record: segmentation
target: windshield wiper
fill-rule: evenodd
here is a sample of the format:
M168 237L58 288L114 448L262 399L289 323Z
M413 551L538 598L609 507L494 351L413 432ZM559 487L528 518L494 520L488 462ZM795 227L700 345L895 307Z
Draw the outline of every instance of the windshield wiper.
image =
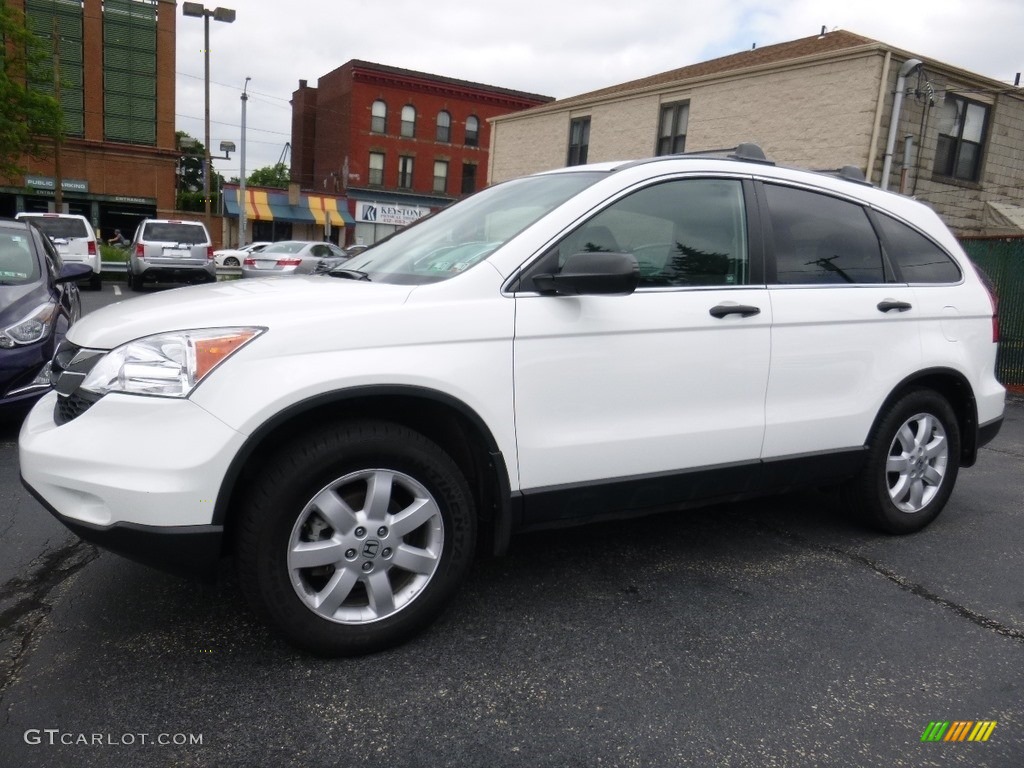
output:
M366 281L371 281L369 274L365 272L357 270L341 267L337 267L328 271L327 274L333 277L338 277L342 278Z

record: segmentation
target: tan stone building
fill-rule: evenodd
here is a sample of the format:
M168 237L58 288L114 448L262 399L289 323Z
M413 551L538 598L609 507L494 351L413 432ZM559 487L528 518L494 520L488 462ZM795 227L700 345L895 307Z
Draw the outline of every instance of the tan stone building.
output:
M675 152L706 151L754 141L779 164L825 169L857 165L872 182L931 203L958 234L1024 234L1024 90L845 31L836 31L735 54L614 86L493 119L488 182L493 183L529 173L585 162L631 159Z

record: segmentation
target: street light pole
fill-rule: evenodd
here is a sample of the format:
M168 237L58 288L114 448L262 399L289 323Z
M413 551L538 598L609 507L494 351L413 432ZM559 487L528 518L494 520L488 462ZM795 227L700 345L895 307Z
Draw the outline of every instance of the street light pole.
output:
M195 17L202 17L204 21L204 91L204 187L205 217L207 228L211 229L211 205L210 182L211 171L210 136L210 60L209 21L212 16L214 20L230 23L235 21L235 10L219 7L211 11L198 2L183 2L183 15Z
M248 98L247 93L247 85L251 78L246 76L241 99L241 125L240 158L239 209L239 238L238 247L240 248L246 245L247 214L246 199L246 107Z

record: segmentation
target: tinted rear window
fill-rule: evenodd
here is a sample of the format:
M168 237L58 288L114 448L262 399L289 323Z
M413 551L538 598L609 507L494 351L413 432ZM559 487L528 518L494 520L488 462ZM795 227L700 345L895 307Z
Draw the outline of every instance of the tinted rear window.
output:
M150 222L145 225L142 239L146 241L169 242L195 244L203 244L209 242L203 224L180 222L167 223L157 222Z
M90 236L83 221L79 219L40 217L29 217L31 221L47 235L51 238L69 239L74 238L86 238Z
M903 280L909 283L957 283L961 278L960 270L949 255L927 238L904 224L886 215L879 215L880 228L886 241L887 251L891 261L898 265Z
M885 282L885 274L879 241L865 211L858 205L817 193L774 185L765 185L774 239L778 282L782 284L868 284Z

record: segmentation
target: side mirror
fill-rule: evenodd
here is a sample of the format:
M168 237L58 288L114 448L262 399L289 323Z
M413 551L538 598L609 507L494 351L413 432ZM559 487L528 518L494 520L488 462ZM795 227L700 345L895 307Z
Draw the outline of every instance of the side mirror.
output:
M76 281L92 274L93 270L88 265L79 263L64 263L59 274L54 281L57 283L64 283Z
M636 289L640 277L638 264L633 254L613 252L586 252L569 255L559 273L534 275L533 282L540 292L561 295L629 295Z

